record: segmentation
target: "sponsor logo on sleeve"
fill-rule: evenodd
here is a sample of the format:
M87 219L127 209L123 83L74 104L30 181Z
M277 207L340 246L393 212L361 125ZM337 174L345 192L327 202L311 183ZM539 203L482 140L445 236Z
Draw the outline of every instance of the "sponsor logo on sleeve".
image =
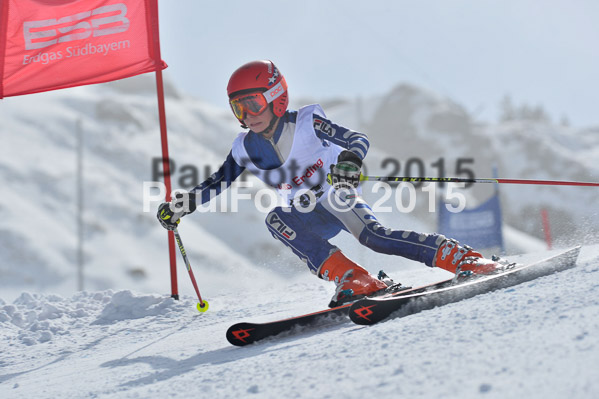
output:
M314 120L314 128L316 131L320 131L326 134L330 137L334 136L336 132L336 129L334 128L328 123L323 120L316 118Z

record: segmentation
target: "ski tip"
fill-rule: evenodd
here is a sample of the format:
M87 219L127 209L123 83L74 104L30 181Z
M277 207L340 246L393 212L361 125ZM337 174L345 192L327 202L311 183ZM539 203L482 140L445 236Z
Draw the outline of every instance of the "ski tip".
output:
M250 323L239 323L229 327L226 333L226 337L229 342L233 345L238 346L243 346L248 345L255 342L256 338L253 334L254 328Z
M577 261L582 247L581 245L578 245L564 252L563 255L567 257L569 261L573 263L575 265Z
M349 312L350 319L356 324L361 325L371 325L376 323L387 317L391 311L384 305L385 299L383 298L369 298L367 299L359 300L352 305Z
M566 252L572 253L570 254L574 255L578 256L582 248L582 245L579 245L575 246Z
M582 247L581 245L577 245L568 249L566 249L552 256L552 258L562 259L562 260L572 264L572 266L575 266Z

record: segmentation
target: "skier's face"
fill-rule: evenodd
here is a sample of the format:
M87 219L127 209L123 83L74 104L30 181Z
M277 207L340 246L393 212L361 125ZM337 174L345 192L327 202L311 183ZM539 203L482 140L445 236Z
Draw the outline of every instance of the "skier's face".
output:
M257 133L264 133L265 136L270 136L274 133L274 129L270 129L273 131L266 132L272 120L275 116L273 112L269 106L265 111L258 115L252 115L248 113L243 121L251 130Z

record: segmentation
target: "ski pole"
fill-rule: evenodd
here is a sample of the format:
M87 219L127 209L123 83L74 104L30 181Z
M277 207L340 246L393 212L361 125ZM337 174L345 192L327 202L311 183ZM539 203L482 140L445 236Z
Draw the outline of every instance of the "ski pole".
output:
M185 250L179 233L176 227L173 232L182 256L186 265L192 283L198 297L199 301L196 307L199 312L203 313L207 311L209 306L207 301L202 300L190 263Z
M512 179L492 178L459 178L451 177L445 178L441 177L437 178L429 177L403 177L381 176L368 176L360 175L360 181L402 182L411 182L454 183L489 183L512 184L545 185L587 186L599 187L599 183L593 182L563 181L541 180Z

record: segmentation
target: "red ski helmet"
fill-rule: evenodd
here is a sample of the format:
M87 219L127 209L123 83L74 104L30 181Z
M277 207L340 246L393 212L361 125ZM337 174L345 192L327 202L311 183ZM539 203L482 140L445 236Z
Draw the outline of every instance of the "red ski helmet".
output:
M231 106L236 117L243 125L243 117L241 118L231 102L238 96L254 92L260 92L267 104L271 104L273 112L277 117L283 116L287 109L289 102L286 80L271 60L260 60L247 63L238 68L230 77L227 88L227 92Z

